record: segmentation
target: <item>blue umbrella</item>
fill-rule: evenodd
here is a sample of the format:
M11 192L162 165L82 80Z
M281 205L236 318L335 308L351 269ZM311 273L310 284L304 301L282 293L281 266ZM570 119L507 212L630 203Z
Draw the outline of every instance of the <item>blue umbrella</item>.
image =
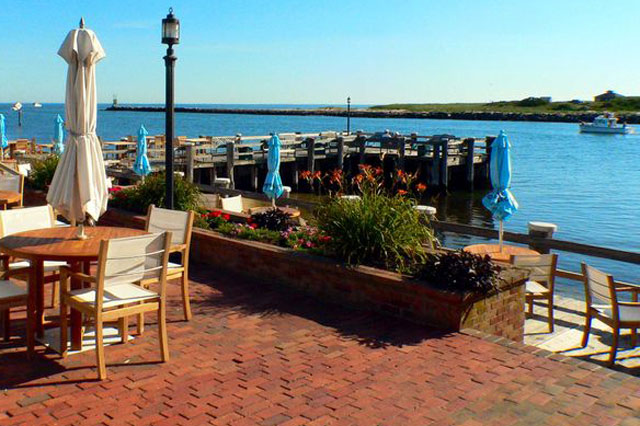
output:
M137 153L133 169L135 173L143 177L147 175L151 172L151 167L147 155L147 144L146 139L148 132L142 124L138 132L137 147Z
M5 128L5 118L3 114L0 114L0 131L1 147L4 151L8 146L8 138L6 137Z
M283 186L279 172L280 164L280 149L281 143L279 137L273 134L268 144L268 156L267 160L268 166L268 172L263 187L263 191L268 197L272 199L272 203L275 207L275 199L279 197L283 194Z
M61 116L58 114L55 120L54 135L54 141L53 150L57 155L61 155L64 151L64 127L63 129L64 122Z
M482 199L483 205L492 213L493 217L500 221L499 239L500 251L502 251L503 235L503 221L509 219L518 209L518 204L514 197L509 190L511 182L510 144L504 131L500 131L499 136L495 139L491 145L490 173L493 190Z

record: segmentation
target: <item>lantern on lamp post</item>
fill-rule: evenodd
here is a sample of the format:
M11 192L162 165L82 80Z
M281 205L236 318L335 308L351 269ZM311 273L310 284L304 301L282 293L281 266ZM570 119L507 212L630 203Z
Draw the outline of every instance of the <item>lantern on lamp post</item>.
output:
M166 55L164 56L166 72L166 79L165 86L166 90L165 121L165 172L166 184L165 207L169 209L174 209L174 197L173 152L173 141L175 136L174 127L174 72L176 57L173 50L173 45L179 44L180 32L180 25L179 21L173 14L173 9L169 8L169 14L162 21L162 43L168 45Z

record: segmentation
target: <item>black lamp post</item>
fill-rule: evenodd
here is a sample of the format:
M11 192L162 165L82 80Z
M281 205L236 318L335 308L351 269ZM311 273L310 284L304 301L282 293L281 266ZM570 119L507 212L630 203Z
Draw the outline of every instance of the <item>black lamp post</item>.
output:
M180 28L179 20L174 17L172 8L170 8L169 13L165 19L162 19L162 43L168 45L166 56L164 56L166 72L166 104L165 109L166 113L165 142L165 163L166 185L165 207L169 209L174 209L174 197L173 152L174 128L174 70L176 58L173 49L173 44L179 44Z
M350 111L351 99L349 96L347 99L347 133L349 136L350 132Z

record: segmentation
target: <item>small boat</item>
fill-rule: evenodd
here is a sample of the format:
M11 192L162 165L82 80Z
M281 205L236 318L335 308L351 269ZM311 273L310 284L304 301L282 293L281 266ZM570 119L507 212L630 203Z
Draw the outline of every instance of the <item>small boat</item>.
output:
M623 125L618 124L618 120L612 113L605 113L605 114L597 116L592 123L580 123L579 128L581 133L615 134L628 134L634 131L633 127L622 124Z
M22 104L19 102L17 102L12 105L13 112L14 111L18 111L22 109Z
M31 105L35 108L41 108L42 106L42 104L37 102L35 102Z

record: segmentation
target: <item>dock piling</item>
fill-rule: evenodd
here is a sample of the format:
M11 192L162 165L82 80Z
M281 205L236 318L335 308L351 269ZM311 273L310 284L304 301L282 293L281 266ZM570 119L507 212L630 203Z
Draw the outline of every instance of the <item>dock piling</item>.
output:
M475 148L475 138L468 138L464 140L466 147L466 179L469 190L473 190L474 184L474 178L475 172L474 168Z
M226 163L227 171L227 176L230 180L230 186L233 190L235 187L234 171L235 161L235 142L231 141L226 143L226 153L227 159Z

